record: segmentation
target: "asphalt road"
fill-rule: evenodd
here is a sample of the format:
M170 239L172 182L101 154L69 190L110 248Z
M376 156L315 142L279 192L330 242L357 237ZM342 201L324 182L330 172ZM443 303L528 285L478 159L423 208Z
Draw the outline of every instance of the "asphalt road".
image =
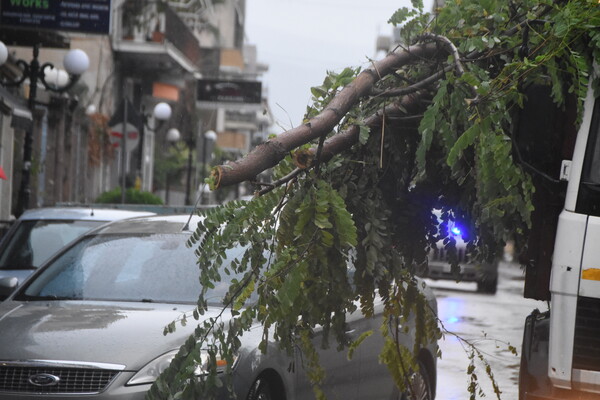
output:
M437 295L439 317L443 325L448 332L440 343L442 357L438 362L438 383L437 400L468 400L470 395L468 389L470 379L467 374L471 346L475 346L489 365L500 394L496 394L490 379L485 372L485 364L479 360L475 364L478 384L485 394L486 399L514 400L518 399L518 373L524 321L526 316L536 307L542 311L547 310L547 303L523 298L524 272L517 263L501 262L499 269L499 280L497 294L489 295L477 293L475 283L426 280ZM514 346L518 352L517 356L509 350L509 346ZM476 398L482 397L479 393Z

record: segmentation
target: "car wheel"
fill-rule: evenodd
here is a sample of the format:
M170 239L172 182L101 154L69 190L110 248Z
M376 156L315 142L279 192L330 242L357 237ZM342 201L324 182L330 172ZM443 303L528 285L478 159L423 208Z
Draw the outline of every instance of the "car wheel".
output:
M258 378L254 383L248 395L247 400L272 400L274 399L269 385L267 380L263 378Z
M409 379L407 391L403 395L401 398L403 400L433 400L433 395L431 382L429 376L426 369L424 365L420 363L418 371L413 372Z
M498 281L497 277L491 278L485 278L485 277L478 280L477 281L477 291L481 293L494 294L496 293L497 289L497 285Z

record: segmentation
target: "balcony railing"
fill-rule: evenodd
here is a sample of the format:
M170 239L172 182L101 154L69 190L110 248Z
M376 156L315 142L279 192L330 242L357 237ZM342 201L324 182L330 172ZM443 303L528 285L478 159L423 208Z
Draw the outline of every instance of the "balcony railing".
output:
M140 43L152 43L171 44L193 64L199 67L201 66L201 49L197 38L178 15L166 4L161 2L140 0L130 0L123 5L122 23L121 30L121 40L126 41L132 41Z

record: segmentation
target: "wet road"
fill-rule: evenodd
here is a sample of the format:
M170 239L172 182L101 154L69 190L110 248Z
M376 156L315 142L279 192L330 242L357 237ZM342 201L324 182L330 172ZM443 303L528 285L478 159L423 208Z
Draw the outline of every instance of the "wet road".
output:
M450 281L426 281L433 288L438 300L439 317L448 332L440 343L443 358L438 361L438 383L437 400L465 400L469 398L467 369L469 365L469 347L464 341L474 344L481 352L489 364L501 394L499 398L503 400L516 400L518 396L518 372L523 329L525 318L535 307L543 311L547 309L546 303L523 298L524 273L518 264L501 262L499 269L499 280L497 293L493 295L476 293L476 283L457 283ZM477 362L475 372L486 399L497 399L492 384L485 371L485 365L481 362ZM509 345L514 346L519 354L515 355L508 350Z

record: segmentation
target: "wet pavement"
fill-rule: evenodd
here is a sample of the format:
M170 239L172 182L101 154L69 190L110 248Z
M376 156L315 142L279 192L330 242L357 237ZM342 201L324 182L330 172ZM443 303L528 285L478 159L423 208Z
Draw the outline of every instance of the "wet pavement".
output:
M438 300L438 316L448 332L440 342L442 357L438 362L437 400L468 400L470 395L468 389L470 379L467 374L469 363L470 344L474 345L489 364L500 393L499 397L495 394L493 386L485 371L485 364L480 361L475 363L477 380L487 399L516 400L518 396L518 371L524 322L527 315L536 307L542 311L547 310L547 303L523 298L524 272L518 264L507 262L500 262L498 289L495 295L477 293L475 283L458 283L451 281L426 281L433 288ZM519 354L514 354L509 350L509 346L514 346ZM483 397L478 394L476 398Z

